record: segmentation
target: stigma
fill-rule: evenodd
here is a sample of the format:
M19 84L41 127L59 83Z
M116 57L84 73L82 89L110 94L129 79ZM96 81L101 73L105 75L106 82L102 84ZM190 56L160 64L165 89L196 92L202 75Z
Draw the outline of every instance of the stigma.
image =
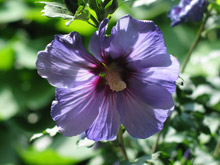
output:
M107 71L106 74L105 79L106 79L109 86L111 90L116 91L114 92L124 91L122 90L126 89L127 86L125 82L123 81L122 80L118 72L114 71Z

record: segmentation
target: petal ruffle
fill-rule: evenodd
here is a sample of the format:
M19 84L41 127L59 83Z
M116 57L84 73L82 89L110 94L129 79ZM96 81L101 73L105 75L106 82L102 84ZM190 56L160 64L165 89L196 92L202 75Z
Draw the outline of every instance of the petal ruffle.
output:
M205 0L190 0L192 1L186 0L181 0L179 4L175 6L169 11L168 16L171 20L171 26L173 27L183 22L192 21L201 21L203 17L203 13L207 5L207 1Z
M123 93L119 93L119 100L117 105L120 115L122 124L123 124L130 135L136 138L146 138L158 132L163 129L163 124L167 118L171 113L173 109L173 106L169 105L167 105L165 96L168 96L168 92L165 90L160 91L159 89L163 89L158 86L158 91L155 86L146 86L144 89L140 86L138 91L135 90L138 89L138 88L130 89ZM164 104L167 109L162 109L158 107L163 107ZM168 97L168 102L171 102L170 101ZM153 93L153 92L157 92L158 93ZM142 95L145 93L145 96ZM139 92L142 91L141 93ZM149 97L154 97L152 98Z
M102 102L104 95L103 89L102 91L96 91L96 87L94 84L98 81L96 80L81 86L80 86L76 88L69 89L61 88L57 88L56 93L56 99L52 104L51 116L56 123L58 127L60 132L64 134L66 136L73 136L81 133L85 131L91 126L98 114L99 108Z
M163 37L162 33L158 27L151 21L140 21L135 19L128 15L123 17L117 22L117 23L115 27L113 27L112 32L112 38L109 51L110 51L110 54L114 59L122 56L127 57L129 58L127 59L133 61L136 60L141 60L146 58L155 54L162 54L166 53L166 48Z
M163 54L159 55L156 55L141 61L142 60L134 61L134 62L130 64L132 68L136 68L137 72L134 76L141 81L143 81L156 84L165 87L171 94L175 92L176 86L176 81L178 78L180 70L180 65L178 61L174 56L167 54Z
M75 32L65 35L56 35L54 40L48 45L44 51L40 51L37 58L36 65L38 72L42 77L47 79L51 85L60 88L72 88L80 84L88 82L93 76L89 68L95 67L98 62L94 57L87 53L82 44L81 38L79 34Z
M104 55L105 57L107 52L108 54L109 44L110 46L111 37L107 37L106 35L106 31L108 26L109 21L108 19L104 19L100 24L98 31L96 31L92 36L89 45L89 50L95 57L101 61Z
M105 97L99 109L99 113L97 117L90 128L88 129L86 133L88 138L95 141L109 140L111 141L116 139L117 135L118 128L119 128L121 123L119 114L116 108L116 95L113 93Z

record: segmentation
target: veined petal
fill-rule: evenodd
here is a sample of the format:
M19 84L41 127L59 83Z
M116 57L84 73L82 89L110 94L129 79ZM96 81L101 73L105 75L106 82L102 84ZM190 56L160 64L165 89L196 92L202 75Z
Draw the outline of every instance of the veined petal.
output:
M146 138L158 132L163 129L163 124L167 118L171 113L174 107L170 107L172 108L166 110L158 108L154 108L148 104L148 102L143 101L139 96L138 97L139 93L134 91L129 90L127 91L119 94L118 105L117 103L118 110L120 114L122 124L123 124L130 135L136 138ZM147 93L147 90L143 90L146 91Z
M111 141L116 139L118 129L121 123L119 114L116 108L116 95L113 93L106 96L101 105L99 108L99 113L97 117L90 128L88 129L86 133L88 138L95 141L108 140L110 140Z
M132 61L137 60L141 60L153 55L158 54L162 54L166 53L166 48L163 37L162 33L158 27L151 21L140 21L135 19L128 15L123 17L117 22L117 23L115 27L113 27L112 32L112 38L109 51L113 59L123 56L128 57L128 60Z
M108 51L109 45L110 45L111 37L107 37L106 35L106 31L108 26L109 21L108 19L104 19L100 24L98 31L97 31L92 35L89 45L89 50L95 57L101 61L103 56L105 56Z
M80 84L88 82L94 75L90 72L90 68L95 67L95 64L99 62L95 58L87 53L82 44L81 38L79 34L75 32L65 35L56 35L54 40L46 48L46 50L39 52L36 64L38 72L42 77L47 79L51 85L60 88L72 88Z
M176 87L176 81L178 78L180 70L180 65L178 61L174 56L167 54L164 54L160 55L156 55L153 57L145 60L133 62L131 67L136 67L137 73L135 74L135 78L140 79L138 80L143 81L156 84L165 87L171 94L175 91Z
M91 126L98 114L99 108L102 102L104 95L104 94L103 90L96 91L96 85L97 80L93 80L85 85L82 85L76 88L69 89L61 88L57 88L56 93L56 99L53 103L52 106L51 115L53 119L56 123L58 127L60 132L64 134L66 136L73 136L81 133L85 131Z
M153 108L167 110L167 109L171 109L174 105L174 100L173 102L172 94L167 91L164 87L158 84L145 82L139 80L134 78L131 78L129 81L129 89L130 93L134 94L136 98L137 98L148 105Z

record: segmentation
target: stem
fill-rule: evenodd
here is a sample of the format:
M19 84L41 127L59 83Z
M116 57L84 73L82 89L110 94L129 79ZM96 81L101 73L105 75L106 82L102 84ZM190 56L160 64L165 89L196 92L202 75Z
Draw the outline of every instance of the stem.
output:
M153 154L156 150L159 143L160 136L162 131L161 131L157 134L156 139L154 144L153 144L151 153Z
M220 150L220 139L219 137L218 142L215 149L214 153L214 157L217 158Z
M185 60L181 70L181 73L183 73L189 60L191 56L193 51L197 45L199 41L202 31L209 16L209 13L207 13L204 20L201 24L198 31L197 32L196 36L191 47L188 52Z
M127 154L125 148L123 140L122 132L122 128L120 127L118 131L118 139L119 147L123 155L124 160L128 160Z

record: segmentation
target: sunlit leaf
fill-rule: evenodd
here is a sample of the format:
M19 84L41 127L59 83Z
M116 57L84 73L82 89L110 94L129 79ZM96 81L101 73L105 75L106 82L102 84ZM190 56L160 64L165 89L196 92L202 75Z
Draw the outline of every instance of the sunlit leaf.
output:
M49 17L60 17L68 20L72 20L74 18L72 13L67 9L65 5L60 3L54 2L39 2L45 4L44 8L45 9L41 11L45 14L42 14Z
M52 128L47 128L46 130L41 133L37 133L33 135L30 139L30 141L32 141L41 137L44 135L48 134L52 137L56 135L58 132L58 127L56 126Z
M147 6L159 0L147 0L149 1L141 0L136 0L133 5L133 7L138 7L143 5L147 5Z
M8 0L4 1L4 3L0 5L0 23L8 23L18 21L22 19L23 19L23 18L25 14L25 13L28 9L26 5L23 1L13 0Z
M159 156L163 153L161 152L157 152L151 155L143 156L139 158L132 162L126 161L121 162L120 165L149 165L147 164L151 163L159 165L163 165L162 161L159 159Z
M19 105L14 96L12 92L9 87L3 87L5 88L0 88L0 120L6 120L15 115L19 110Z
M77 145L80 147L92 147L95 143L95 141L90 140L87 138L83 139L81 141L81 139L77 141Z
M219 72L220 65L219 61L220 55L220 51L219 46L220 42L218 41L212 42L212 43L208 41L201 41L198 45L192 56L192 57L187 67L185 72L188 73L192 75L197 75L210 76L218 76Z
M220 126L220 124L219 115L217 115L214 113L208 116L204 116L204 122L203 120L204 125L206 125L210 130L212 134L216 134L218 132L216 132Z
M0 50L0 70L8 70L12 68L13 67L14 59L14 51L13 51L11 46L7 46L1 49Z

